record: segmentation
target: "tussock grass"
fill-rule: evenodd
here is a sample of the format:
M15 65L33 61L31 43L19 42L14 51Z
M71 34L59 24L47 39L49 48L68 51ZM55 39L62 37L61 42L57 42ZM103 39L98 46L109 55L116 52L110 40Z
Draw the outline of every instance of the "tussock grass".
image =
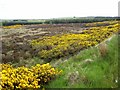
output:
M44 87L51 88L114 88L118 87L118 37L117 35L113 37L109 43L108 42L106 46L105 47L103 43L103 46L102 46L90 48L86 50L82 51L77 55L72 57L68 60L58 65L57 67L63 70L63 74L60 76L55 80L51 82L47 85ZM86 62L88 58L90 60L92 61L87 62L83 63L86 59ZM71 79L73 79L73 83L72 81ZM76 74L77 71L77 76ZM101 48L103 49L100 49Z

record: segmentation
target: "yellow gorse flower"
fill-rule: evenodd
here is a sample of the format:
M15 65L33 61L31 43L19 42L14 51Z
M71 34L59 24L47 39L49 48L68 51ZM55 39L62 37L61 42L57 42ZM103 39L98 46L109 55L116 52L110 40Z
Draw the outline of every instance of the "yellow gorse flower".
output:
M9 26L3 26L3 29L16 29L22 27L22 25L13 25Z
M40 88L41 85L43 85L49 81L57 75L61 73L62 72L54 68L52 68L52 67L48 62L47 64L39 65L41 64L36 64L36 66L32 66L31 68L23 67L14 68L9 64L0 64L1 68L2 66L2 71L0 73L1 78L0 79L1 83L0 81L0 88L7 89L25 88Z
M93 27L87 30L83 30L83 32L78 34L64 34L60 35L48 36L43 37L43 39L39 39L33 40L29 43L31 44L33 49L37 49L39 50L38 55L41 58L46 59L50 59L62 57L66 56L70 54L74 54L76 52L81 50L82 49L87 48L93 46L94 46L99 43L103 41L108 38L115 33L119 32L118 31L118 24L115 23L117 22L112 22L111 25L107 26ZM97 23L100 24L101 24L101 22Z

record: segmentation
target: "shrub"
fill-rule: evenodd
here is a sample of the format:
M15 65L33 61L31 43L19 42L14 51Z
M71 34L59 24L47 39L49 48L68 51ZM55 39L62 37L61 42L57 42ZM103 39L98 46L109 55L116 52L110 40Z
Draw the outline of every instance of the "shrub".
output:
M118 31L118 24L115 24L113 25L101 27L97 27L91 28L88 30L83 30L83 32L79 34L64 34L60 35L50 36L43 37L43 39L40 39L32 40L30 43L33 49L39 50L37 54L40 58L45 59L50 59L64 57L79 51L82 49L88 48L89 47L94 46L99 43L110 37L112 35Z
M54 78L56 78L54 77L62 72L54 68L48 63L46 64L42 64L44 65L37 64L36 66L32 66L31 68L24 67L24 66L22 67L14 68L9 64L0 64L1 68L2 66L2 71L0 73L0 77L1 75L0 80L1 80L0 84L0 88L5 89L13 89L20 88L18 89L23 88L21 89L30 88L39 88Z
M9 26L3 26L3 29L16 29L22 27L22 25L13 25Z

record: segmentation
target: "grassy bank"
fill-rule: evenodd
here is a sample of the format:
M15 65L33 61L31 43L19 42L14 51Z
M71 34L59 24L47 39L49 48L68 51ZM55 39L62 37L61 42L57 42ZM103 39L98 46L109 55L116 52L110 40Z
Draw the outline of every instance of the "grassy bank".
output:
M51 62L51 64L52 64L58 68L63 70L63 72L61 76L57 77L57 79L48 83L49 84L44 87L51 88L114 88L118 86L118 36L114 36L110 42L106 42L106 50L104 47L102 51L101 49L99 48L104 46L101 46L90 48L86 50L82 51L77 55L69 59L64 61L60 60L59 60L57 64L55 62Z

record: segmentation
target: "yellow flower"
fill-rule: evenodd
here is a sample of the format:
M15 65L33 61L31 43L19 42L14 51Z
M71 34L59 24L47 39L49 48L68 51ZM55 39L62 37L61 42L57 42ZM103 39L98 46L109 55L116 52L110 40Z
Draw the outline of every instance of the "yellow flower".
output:
M8 88L13 88L14 90L14 86L13 83L14 84L18 86L15 86L17 88L40 88L40 86L41 85L46 82L48 82L50 79L51 78L55 75L57 75L57 73L55 73L56 69L51 67L51 66L48 62L47 64L39 65L41 64L36 64L36 66L34 66L31 68L22 67L14 68L8 64L2 64L1 66L5 68L1 70L3 71L1 72L2 76L2 82L0 82L0 86L2 87L6 86L6 90ZM54 72L53 71L54 75L49 73L49 70L55 71ZM39 81L43 81L43 82L42 84L41 82L39 86L38 83ZM12 69L7 69L10 67ZM9 72L9 70L11 71L13 72ZM44 68L41 67L45 66L44 67Z

